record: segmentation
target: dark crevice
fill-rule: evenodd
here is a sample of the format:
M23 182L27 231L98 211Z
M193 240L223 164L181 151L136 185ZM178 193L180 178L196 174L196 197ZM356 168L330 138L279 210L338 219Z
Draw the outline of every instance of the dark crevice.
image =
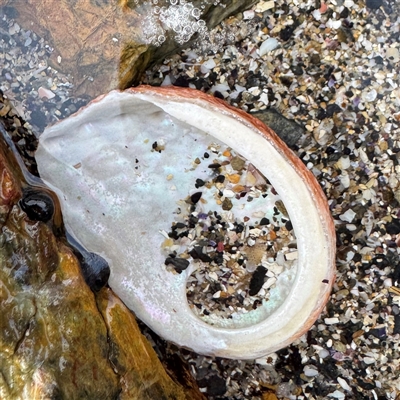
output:
M28 333L33 321L34 320L37 313L37 309L35 304L35 311L34 313L27 324L25 329L19 340L17 342L14 348L14 354L17 353L20 347Z
M124 376L116 372L117 368L117 367L111 360L110 353L111 355L111 339L109 333L109 328L103 315L98 305L96 296L94 293L96 308L106 329L107 333L107 362L109 363L110 367L115 375L117 375L120 380ZM122 387L121 390L122 392Z

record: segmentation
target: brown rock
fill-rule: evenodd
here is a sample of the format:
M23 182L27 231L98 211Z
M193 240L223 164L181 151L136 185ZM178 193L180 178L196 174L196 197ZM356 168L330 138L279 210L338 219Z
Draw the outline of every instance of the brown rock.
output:
M165 42L159 47L148 44L143 31L143 19L150 15L155 15L151 1L141 0L137 2L124 0L80 0L68 1L46 0L21 0L17 2L10 0L0 0L0 6L14 7L17 22L26 29L32 30L49 41L54 49L51 56L51 62L55 69L71 74L74 84L76 93L84 93L93 97L116 88L124 89L133 84L137 84L145 69L151 65L160 61L167 56L178 51L182 46L176 43L171 34L167 33ZM201 18L206 21L208 27L212 28L228 16L243 10L255 4L258 0L222 0L225 7L213 5L212 1L205 5ZM200 8L203 0L193 0L194 7Z
M194 384L193 378L186 376L185 385L185 391L177 391L177 386L170 378L161 365L152 347L141 333L134 317L118 297L108 288L103 288L96 296L98 307L103 317L109 333L109 338L111 345L109 349L109 359L120 379L122 390L119 400L140 399L181 399L199 400L204 398ZM149 382L146 386L142 382Z
M110 289L104 288L96 296L85 283L77 260L69 247L53 235L51 224L29 220L18 204L22 192L19 180L21 175L4 142L0 137L0 357L0 399L40 399L45 398L90 399L203 399L202 395L190 380L185 387L173 381L163 368L154 351L139 330L133 315L113 293Z

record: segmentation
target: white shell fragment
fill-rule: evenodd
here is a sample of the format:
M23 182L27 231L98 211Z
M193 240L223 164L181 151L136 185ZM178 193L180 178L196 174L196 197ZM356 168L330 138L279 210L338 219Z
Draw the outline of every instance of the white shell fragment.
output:
M194 90L168 87L157 88L141 87L122 92L114 91L97 99L71 117L49 128L41 135L36 157L41 178L59 195L66 229L89 251L98 253L108 261L111 269L109 285L135 314L160 336L202 354L239 359L257 359L288 345L310 328L328 299L335 275L335 237L333 224L324 195L314 177L274 133L258 120L241 111L234 109L217 99ZM292 253L293 274L281 273L271 289L271 297L256 309L232 318L211 317L203 320L190 309L186 296L186 281L196 269L195 263L189 260L190 266L179 274L165 266L166 255L162 248L172 224L182 218L186 198L195 195L193 183L197 178L206 179L211 171L192 161L203 157L205 146L210 146L210 152L222 145L235 151L265 176L282 198L296 235L297 251ZM255 218L266 214L270 205L261 199L250 206L246 203L229 211L230 215ZM215 210L215 201L204 192L201 205L206 212ZM236 201L227 190L227 201Z
M259 55L262 56L273 50L279 46L279 43L277 39L271 37L271 38L266 39L261 45L259 51Z

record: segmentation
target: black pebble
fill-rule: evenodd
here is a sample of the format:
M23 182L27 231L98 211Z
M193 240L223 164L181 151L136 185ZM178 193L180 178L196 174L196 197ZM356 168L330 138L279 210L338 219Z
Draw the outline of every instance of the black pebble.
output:
M357 380L358 385L363 389L366 390L372 390L376 387L374 383L367 382L359 378L356 378Z
M285 228L289 231L291 231L293 228L291 221L287 221L285 224Z
M21 208L27 215L29 219L33 221L37 221L48 222L52 217L54 213L54 204L53 200L50 195L42 191L34 189L25 190L21 199L19 203Z
M400 284L400 263L396 263L392 271L389 276L390 277L392 278L394 283ZM392 266L394 263L395 262L392 262Z
M371 9L377 9L383 5L383 0L366 0L366 6Z
M203 248L200 246L194 246L194 248L189 252L190 256L194 259L199 259L204 262L211 262L212 260L212 258L208 255L204 253L203 252Z
M210 396L220 396L224 395L227 389L226 383L225 379L221 378L222 377L215 375L213 375L206 378L204 378L198 381L199 388L200 387L206 387L207 389L207 395Z
M47 119L45 113L40 110L33 110L30 115L31 121L31 122L43 131L47 124Z
M217 265L222 265L224 261L223 256L223 252L216 252L213 260ZM243 264L243 260L238 260L241 261L242 261ZM240 266L240 263L239 264Z
M241 233L244 229L244 226L240 224L239 224L235 227L234 231L237 233Z
M265 218L262 218L259 225L268 225L270 223L269 219L264 217Z
M384 340L387 338L386 329L384 328L374 328L376 329L371 329L365 334L367 335L371 335L379 339L380 340Z
M347 18L350 14L350 12L348 8L344 7L340 14L340 18L344 18L343 19Z
M200 199L202 195L202 192L197 192L193 194L190 197L191 201L193 204L197 204Z
M215 182L219 183L223 183L225 180L225 176L223 175L219 175L215 178Z
M282 40L285 41L289 40L293 33L295 29L294 23L293 25L288 26L284 28L284 29L280 31L279 35Z
M342 110L339 105L335 104L329 104L326 109L326 115L327 117L331 117L335 114L341 112Z
M96 253L89 253L82 254L82 258L80 261L82 271L85 281L90 288L95 292L97 292L103 287L107 284L110 274L110 269L108 264L106 260Z
M166 257L165 264L167 265L172 264L176 272L181 273L186 269L187 269L190 263L188 260L181 258L174 258L168 257L167 259Z
M204 154L204 158L209 158L209 153L205 152Z
M394 317L394 322L393 335L398 334L400 333L400 314L399 314Z
M190 84L189 78L185 76L179 76L173 84L174 86L185 87L189 87L189 82Z
M386 232L390 234L396 234L400 233L400 220L398 219L393 219L392 222L388 223L386 226Z
M264 283L264 280L267 270L266 268L262 266L258 266L254 272L251 278L249 286L249 295L252 296L256 295L261 289Z
M213 163L207 166L209 167L207 168L216 169L221 167L221 164L217 163Z
M201 187L205 185L205 182L201 179L196 179L195 187L197 188Z
M292 69L293 73L297 76L299 76L303 75L304 72L301 64L298 64L292 67Z

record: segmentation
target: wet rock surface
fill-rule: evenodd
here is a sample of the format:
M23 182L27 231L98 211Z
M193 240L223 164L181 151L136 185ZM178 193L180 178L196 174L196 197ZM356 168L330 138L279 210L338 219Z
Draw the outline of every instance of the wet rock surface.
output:
M294 121L286 118L273 108L260 111L251 114L258 118L278 134L278 135L289 147L293 148L302 135L306 131L303 127Z
M5 144L0 137L0 360L0 399L56 399L202 399L202 395L191 381L177 384L165 371L151 346L140 332L134 317L131 313L109 288L105 287L95 294L85 282L77 259L70 248L53 234L51 223L30 220L19 206L23 191L20 185L21 177L15 162Z
M83 93L93 97L116 88L123 89L137 82L147 67L178 51L183 46L176 42L169 30L157 32L159 27L157 7L173 8L167 18L171 18L176 12L177 2L161 1L156 2L146 1L108 1L78 0L71 2L62 2L51 0L38 1L28 0L15 2L8 0L0 0L0 13L4 13L16 20L20 26L33 31L50 42L53 47L46 50L51 54L50 61L52 66L58 70L72 75L76 93ZM200 16L208 28L212 28L228 16L255 5L256 0L240 0L233 2L225 0L217 2L195 0L187 3L199 10ZM163 37L161 46L154 45L155 41L150 39L153 31ZM196 18L189 17L188 23L196 23ZM175 22L170 20L164 26Z

